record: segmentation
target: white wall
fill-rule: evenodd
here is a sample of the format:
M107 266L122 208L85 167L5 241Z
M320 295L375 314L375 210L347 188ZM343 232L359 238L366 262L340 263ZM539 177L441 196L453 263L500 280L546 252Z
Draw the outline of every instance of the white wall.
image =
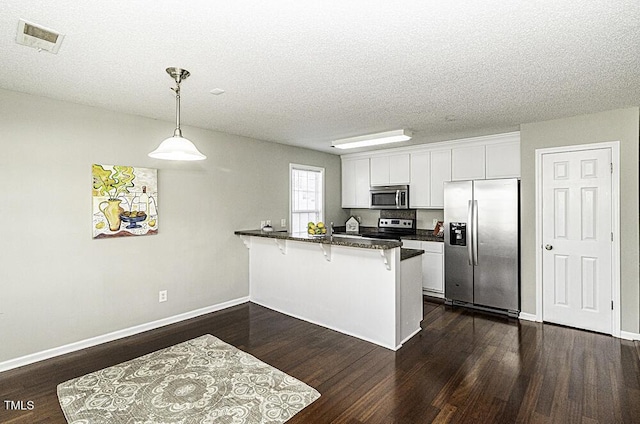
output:
M521 125L521 207L522 233L521 237L522 277L521 294L523 311L534 315L536 302L535 280L535 150L541 148L565 146L610 141L620 142L621 246L621 330L635 333L639 333L640 321L640 278L638 265L639 257L639 155L639 109L635 107L561 119Z
M235 299L248 296L248 252L233 230L258 228L260 220L270 219L278 226L281 218L288 218L288 175L290 162L325 167L327 221L344 222L348 216L340 207L340 158L336 156L304 149L187 127L182 130L209 159L201 162L170 162L151 159L146 155L174 130L170 123L7 91L0 89L0 176L2 180L2 199L0 205L0 362ZM93 240L91 224L91 163L115 164L158 168L159 208L159 235ZM158 304L158 292L167 289L169 301Z

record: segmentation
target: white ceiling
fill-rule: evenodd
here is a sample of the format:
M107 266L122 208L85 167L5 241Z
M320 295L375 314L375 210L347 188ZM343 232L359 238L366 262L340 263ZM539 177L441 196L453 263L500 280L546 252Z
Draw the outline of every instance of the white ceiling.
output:
M164 70L171 65L188 69L192 75L182 85L182 124L336 153L330 146L332 139L403 128L414 131L414 142L428 142L518 129L519 124L631 106L640 105L640 2L636 0L537 0L525 2L509 0L460 1L292 0L175 1L171 0L0 0L0 55L3 69L0 87L168 121L167 130L170 136L175 113L171 79ZM20 17L66 35L58 54L41 52L14 42ZM209 93L215 87L227 91L218 97Z

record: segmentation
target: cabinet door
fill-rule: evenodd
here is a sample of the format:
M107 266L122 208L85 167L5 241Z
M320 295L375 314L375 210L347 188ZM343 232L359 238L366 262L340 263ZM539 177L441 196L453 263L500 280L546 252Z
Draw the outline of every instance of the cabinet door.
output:
M488 144L485 149L486 155L486 179L501 178L520 178L520 141L515 142L493 144Z
M401 154L393 155L389 156L389 185L402 185L409 184L410 178L410 156L407 152L407 154Z
M354 187L355 195L355 208L369 208L370 196L370 173L369 158L362 158L360 159L354 160L355 164L355 173L354 171L355 181Z
M370 181L372 186L389 185L389 156L378 156L370 158Z
M423 208L431 206L431 191L430 187L431 169L431 156L429 152L422 152L420 153L412 153L410 156L410 171L409 200L411 208Z
M355 184L356 179L355 175L356 161L349 159L342 159L342 170L341 179L342 195L341 204L343 208L348 208L355 207L356 203Z
M452 149L452 181L485 179L485 148L484 144L479 146L459 147Z
M436 208L443 208L444 204L444 181L451 181L451 149L445 150L431 151L430 184L430 206Z
M369 193L370 189L369 178L369 158L360 158L356 159L342 159L342 201L341 203L343 208L369 208Z
M423 266L423 289L432 292L440 294L444 294L444 255L441 253L435 253L429 252L423 247L425 251L422 262ZM428 242L423 242L423 244L430 243Z

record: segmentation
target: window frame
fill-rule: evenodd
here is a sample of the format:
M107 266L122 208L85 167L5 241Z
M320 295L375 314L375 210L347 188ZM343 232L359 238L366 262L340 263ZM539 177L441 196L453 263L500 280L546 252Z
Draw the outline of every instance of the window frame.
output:
M293 171L297 170L319 172L322 180L321 187L319 191L322 197L320 206L321 220L324 220L326 209L325 207L326 203L326 195L325 168L316 166L299 164L295 163L290 163L289 166L289 215L289 224L288 226L289 232L293 233ZM302 230L306 232L306 228Z

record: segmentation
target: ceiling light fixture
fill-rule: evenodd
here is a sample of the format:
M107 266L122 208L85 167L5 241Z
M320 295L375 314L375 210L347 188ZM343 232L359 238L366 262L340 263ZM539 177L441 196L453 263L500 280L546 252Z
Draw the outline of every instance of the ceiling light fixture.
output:
M203 160L207 157L201 153L190 140L183 137L180 125L180 83L191 74L187 71L181 68L171 67L165 70L176 82L176 87L171 89L176 93L176 128L173 136L166 139L162 142L156 150L148 154L152 158L167 160L190 161Z
M354 137L336 140L331 143L333 147L341 149L347 149L371 146L398 142L410 140L412 136L412 132L402 129L401 130L397 130Z

